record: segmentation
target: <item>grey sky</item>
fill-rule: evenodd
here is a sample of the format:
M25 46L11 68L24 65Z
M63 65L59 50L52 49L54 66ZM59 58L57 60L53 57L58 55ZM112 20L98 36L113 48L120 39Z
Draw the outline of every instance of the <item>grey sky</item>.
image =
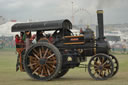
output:
M96 10L99 9L104 9L104 15L105 21L103 21L107 24L120 23L128 23L128 0L4 0L0 0L0 16L4 16L5 18L10 20L11 19L15 19L19 21L25 21L29 19L38 20L49 20L60 19L67 18L71 20L72 10L72 1L74 2L73 8L74 6L74 11L75 11L80 8L82 8L87 9L90 15L87 15L91 17L91 22L92 24L96 23Z

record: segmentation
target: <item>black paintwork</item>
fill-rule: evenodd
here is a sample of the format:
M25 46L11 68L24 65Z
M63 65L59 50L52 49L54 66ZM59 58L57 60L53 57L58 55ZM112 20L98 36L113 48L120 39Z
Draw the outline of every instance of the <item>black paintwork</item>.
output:
M12 32L21 32L24 31L22 32L27 31L36 31L40 30L45 31L53 30L62 29L71 29L72 28L72 24L71 23L68 19L63 19L65 20L57 20L49 21L37 22L23 23L18 23L13 25L12 28Z
M98 29L99 39L104 39L104 26L103 22L104 24L103 19L103 13L97 13L97 17L98 25ZM99 11L104 12L101 10L96 11L98 12Z

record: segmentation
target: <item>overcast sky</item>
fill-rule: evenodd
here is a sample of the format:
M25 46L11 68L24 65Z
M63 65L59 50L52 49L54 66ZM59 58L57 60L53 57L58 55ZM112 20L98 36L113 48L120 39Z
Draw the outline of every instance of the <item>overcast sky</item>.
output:
M96 15L96 10L99 9L103 9L104 11L104 20L105 24L128 23L128 0L0 0L0 16L2 16L9 20L14 19L18 20L19 21L27 21L28 19L32 19L35 21L42 20L40 21L51 20L62 19L67 18L71 20L72 12L72 2L74 2L73 5L74 13L75 18L82 14L83 17L84 13L87 17L82 18L86 20L90 20L91 25L92 24L95 24L97 20ZM76 11L81 8L85 9L89 12L87 13L84 11Z

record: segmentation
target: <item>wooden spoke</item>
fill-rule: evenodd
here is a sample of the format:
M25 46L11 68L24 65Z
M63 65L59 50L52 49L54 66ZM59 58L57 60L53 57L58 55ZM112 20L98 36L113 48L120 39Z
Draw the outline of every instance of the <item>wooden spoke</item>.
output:
M48 76L48 73L46 65L44 65L45 70L44 74L46 75L44 76Z
M97 61L100 62L100 59L99 56Z
M107 63L107 59L102 65L103 66Z
M46 77L46 72L45 65L43 65L43 73Z
M42 46L42 50L41 48L43 55L45 51L43 47Z
M39 61L40 58L34 53L33 54Z
M50 67L55 69L56 67L56 65L52 64L49 63L49 65Z
M36 65L38 63L33 63L32 65L31 63L27 66L30 67L33 69L33 65Z
M103 77L104 76L103 71L104 70L100 70L100 76Z
M40 54L40 58L42 58L42 52L40 48L39 50Z
M94 62L95 65L99 66L100 64L98 62Z
M97 71L99 69L97 68L93 68L90 70L94 70Z
M54 65L51 66L54 68L56 68L56 66Z
M93 67L97 68L99 66L95 65L92 65L91 63L91 67Z
M43 72L44 72L42 68L41 75L42 76L43 76Z
M53 54L49 56L46 58L48 59L55 55L56 54Z
M52 75L51 74L48 68L46 67L48 75Z
M38 55L38 51L35 49L32 50Z
M108 74L111 72L109 71L111 70L107 69Z
M54 70L55 69L46 64L47 67L52 73Z
M37 71L38 71L40 67L39 67L35 69L32 74L38 74Z
M56 61L48 61L45 63L50 64L56 64Z
M104 57L102 57L101 65L102 64L104 63Z
M51 57L47 60L52 61L56 61L56 57L54 56L52 57Z
M51 55L52 53L50 49L48 52L48 55Z
M110 64L106 64L105 63L104 68L107 68L111 66Z
M48 52L48 48L47 48L44 54L43 58L45 58Z

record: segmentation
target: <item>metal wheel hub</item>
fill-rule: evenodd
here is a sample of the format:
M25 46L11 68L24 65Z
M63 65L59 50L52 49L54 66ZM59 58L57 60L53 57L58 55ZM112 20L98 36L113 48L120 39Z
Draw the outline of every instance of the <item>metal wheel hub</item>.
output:
M47 59L42 58L42 59L39 60L39 63L42 65L46 64Z
M101 65L99 66L98 67L99 70L103 70L103 66Z

